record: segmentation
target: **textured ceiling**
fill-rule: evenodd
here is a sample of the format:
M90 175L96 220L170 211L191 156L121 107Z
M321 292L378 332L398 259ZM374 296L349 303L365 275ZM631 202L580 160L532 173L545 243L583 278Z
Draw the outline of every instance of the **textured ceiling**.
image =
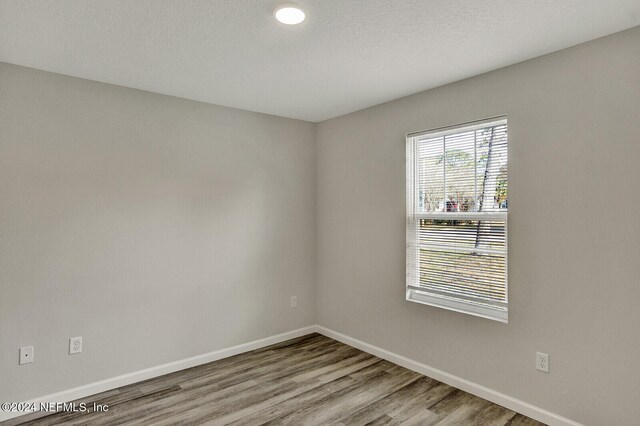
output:
M640 24L640 0L298 0L307 13L307 19L302 25L290 27L277 23L271 15L278 0L0 0L0 61L211 103L311 121L319 121L548 53Z

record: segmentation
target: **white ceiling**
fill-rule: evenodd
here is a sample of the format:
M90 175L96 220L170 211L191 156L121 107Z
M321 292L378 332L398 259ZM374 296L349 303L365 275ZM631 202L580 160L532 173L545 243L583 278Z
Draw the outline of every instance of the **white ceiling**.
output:
M84 78L217 104L316 122L548 53L640 24L640 0L298 0L307 13L307 19L302 25L291 27L277 23L272 16L272 9L281 2L274 0L0 0L0 61L12 63Z

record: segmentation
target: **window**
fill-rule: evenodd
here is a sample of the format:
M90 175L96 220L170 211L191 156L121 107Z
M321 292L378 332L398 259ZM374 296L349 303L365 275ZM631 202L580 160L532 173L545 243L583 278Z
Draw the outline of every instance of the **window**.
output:
M407 249L406 294L408 300L506 322L508 312L507 275L507 121L505 117L407 135Z

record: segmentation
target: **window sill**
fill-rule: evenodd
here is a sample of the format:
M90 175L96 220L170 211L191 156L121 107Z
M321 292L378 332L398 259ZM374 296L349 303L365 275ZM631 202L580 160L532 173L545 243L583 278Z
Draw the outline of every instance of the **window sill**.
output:
M494 309L457 301L435 296L426 294L412 289L407 289L406 296L406 300L409 301L436 307L462 313L488 319L504 323L508 323L508 310Z

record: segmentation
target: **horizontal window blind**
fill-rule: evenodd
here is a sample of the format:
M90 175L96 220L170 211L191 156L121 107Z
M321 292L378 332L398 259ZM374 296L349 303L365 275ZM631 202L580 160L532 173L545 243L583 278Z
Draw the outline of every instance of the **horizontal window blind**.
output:
M506 118L500 118L411 135L407 139L407 299L506 322L508 310L507 277L507 145L508 139Z

